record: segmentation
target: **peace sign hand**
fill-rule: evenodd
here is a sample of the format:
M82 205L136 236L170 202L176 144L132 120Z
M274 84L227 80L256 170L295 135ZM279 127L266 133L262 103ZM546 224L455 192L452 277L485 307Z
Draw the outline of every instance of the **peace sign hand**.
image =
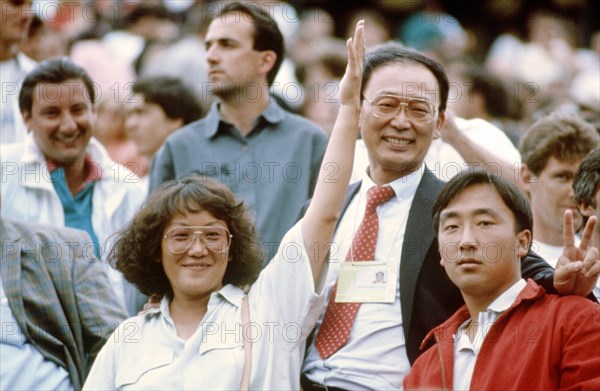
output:
M595 216L589 218L583 231L582 239L578 247L575 246L575 236L573 224L573 216L571 210L566 210L564 214L563 231L564 250L558 260L554 277L554 287L561 295L575 295L586 296L591 293L597 282L600 272L600 254L597 248L589 246L597 220Z

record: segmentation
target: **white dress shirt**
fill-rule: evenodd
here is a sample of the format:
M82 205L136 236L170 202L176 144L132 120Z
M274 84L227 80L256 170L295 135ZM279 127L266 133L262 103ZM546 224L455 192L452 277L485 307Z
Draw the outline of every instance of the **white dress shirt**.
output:
M471 323L471 319L464 322L459 328L455 337L456 342L455 345L453 377L454 381L453 388L455 391L459 391L469 390L472 376L477 357L486 336L492 326L499 316L511 306L515 301L520 293L527 284L523 279L519 280L492 302L484 312L480 312L478 318L478 327L472 343L467 332L467 327Z
M423 173L424 165L420 170L388 184L395 190L396 196L386 203L378 207L379 228L375 256L375 260L393 263L392 273L388 276L388 281L396 281L396 294L394 303L363 303L360 307L353 325L348 343L327 359L322 360L314 345L314 337L306 356L302 370L309 379L328 386L354 390L365 389L402 389L402 381L410 367L405 345L401 314L399 276L400 266L400 256L410 207ZM334 238L337 250L332 252L327 279L328 292L330 292L337 279L341 263L344 262L354 236L362 220L365 210L368 190L376 184L365 174L360 190L351 202L341 219ZM321 315L318 325L323 321Z

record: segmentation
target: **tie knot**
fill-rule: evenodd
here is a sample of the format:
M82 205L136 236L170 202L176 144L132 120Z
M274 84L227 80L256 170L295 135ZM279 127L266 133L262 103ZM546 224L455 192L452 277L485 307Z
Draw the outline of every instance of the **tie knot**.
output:
M367 191L367 205L372 208L379 206L391 199L395 194L394 190L388 186L374 186Z

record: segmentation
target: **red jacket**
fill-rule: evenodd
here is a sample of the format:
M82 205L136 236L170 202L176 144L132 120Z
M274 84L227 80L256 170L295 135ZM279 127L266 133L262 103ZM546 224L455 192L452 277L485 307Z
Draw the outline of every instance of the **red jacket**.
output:
M600 306L582 297L549 295L540 286L529 280L513 305L499 317L487 333L476 361L470 386L470 390L586 390L600 390ZM409 390L453 390L454 335L461 324L471 316L464 305L447 321L430 332L425 339L422 348L432 336L437 343L419 357L404 380L404 389Z

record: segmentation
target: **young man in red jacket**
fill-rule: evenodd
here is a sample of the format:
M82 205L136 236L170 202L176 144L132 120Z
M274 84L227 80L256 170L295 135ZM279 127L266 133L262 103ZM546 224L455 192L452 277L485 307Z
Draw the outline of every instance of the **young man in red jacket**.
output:
M444 187L432 209L442 259L441 263L451 280L459 287L466 304L447 321L430 332L425 340L435 339L436 344L417 359L404 382L405 389L503 390L540 389L600 389L600 356L597 349L600 344L600 306L582 297L549 295L532 280L524 281L521 277L520 259L528 253L532 236L532 215L528 202L514 185L501 178L483 171L473 171L456 176ZM589 265L588 258L598 259L598 248L588 247L596 220L595 216L588 221L579 247L574 246L572 213L568 210L565 214L565 246L583 260L581 272L587 276L600 274L600 260Z

